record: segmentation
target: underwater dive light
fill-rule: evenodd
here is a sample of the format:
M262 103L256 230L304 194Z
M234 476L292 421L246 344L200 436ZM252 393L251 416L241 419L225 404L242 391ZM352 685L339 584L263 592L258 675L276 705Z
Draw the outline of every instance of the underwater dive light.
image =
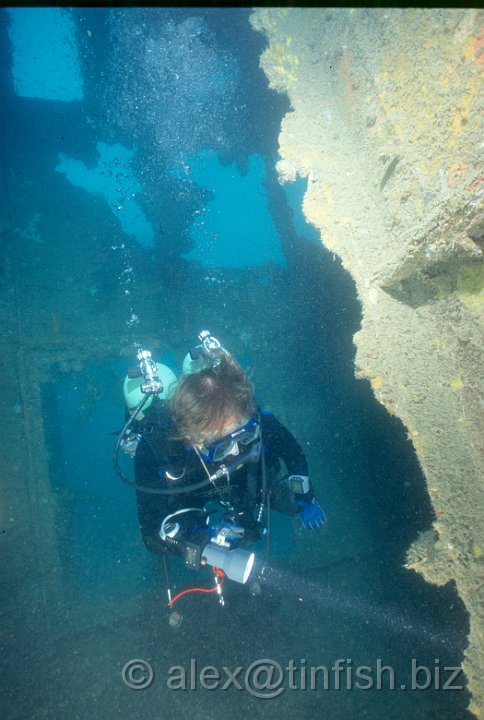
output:
M202 552L202 559L205 563L222 570L229 579L242 584L246 583L251 573L254 564L255 554L243 549L239 548L228 550L211 543L207 543Z

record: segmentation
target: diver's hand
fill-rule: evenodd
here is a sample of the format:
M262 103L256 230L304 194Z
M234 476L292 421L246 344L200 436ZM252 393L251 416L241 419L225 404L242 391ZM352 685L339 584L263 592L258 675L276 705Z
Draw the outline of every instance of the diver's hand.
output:
M326 522L326 515L317 501L315 497L310 501L297 500L297 504L300 509L297 516L303 525L305 529L316 529L324 526Z
M237 513L228 513L223 516L223 521L232 523L244 530L242 543L245 544L257 542L265 532L263 526L255 520L246 512L242 511Z

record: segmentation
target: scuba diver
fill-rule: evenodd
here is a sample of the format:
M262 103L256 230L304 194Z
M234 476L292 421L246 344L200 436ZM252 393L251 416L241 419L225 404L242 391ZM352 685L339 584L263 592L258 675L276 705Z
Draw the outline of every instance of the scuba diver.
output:
M255 543L265 536L268 550L271 508L298 518L306 529L316 529L325 525L325 514L317 501L309 478L307 461L297 440L271 413L260 410L255 400L253 387L240 365L207 330L198 335L199 343L185 358L182 375L178 382L170 369L153 361L149 351L138 351L139 366L128 374L124 386L128 419L119 437L114 453L115 465L123 480L135 488L140 529L145 545L151 552L163 554L166 572L166 556L180 556L188 567L196 569L207 564L212 566L219 595L222 575L244 584L251 574L255 555L244 547ZM120 469L116 456L120 447L134 458L135 483L129 482Z

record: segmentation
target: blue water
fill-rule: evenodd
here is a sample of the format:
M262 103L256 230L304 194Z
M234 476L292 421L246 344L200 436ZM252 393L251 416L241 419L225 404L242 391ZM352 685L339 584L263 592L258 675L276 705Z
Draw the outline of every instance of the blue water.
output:
M15 269L15 345L11 353L29 357L15 416L19 435L46 448L47 484L40 499L26 492L20 541L49 558L49 573L8 555L10 591L4 606L4 717L16 718L218 718L229 712L236 718L323 717L333 720L467 718L467 690L446 691L435 681L439 668L460 666L466 642L467 617L453 585L436 589L402 568L407 547L433 521L423 476L403 426L375 402L368 384L355 380L353 335L360 325L360 309L352 280L323 245L300 211L304 180L282 189L275 178L278 127L288 107L285 99L269 90L258 63L265 41L250 29L246 9L65 9L50 28L52 47L76 47L64 60L74 88L53 100L45 63L37 63L15 33L39 33L45 25L26 14L12 34L8 12L1 10L2 87L6 111L2 122L7 204L2 262ZM122 382L140 344L179 374L185 354L202 328L209 328L249 371L262 406L272 411L296 434L308 457L313 485L329 519L325 530L307 533L289 518L272 512L270 561L255 597L245 587L226 583L224 608L213 595L190 594L177 601L184 620L178 629L169 626L164 568L143 546L138 528L134 493L114 473L111 454L124 417ZM265 700L244 684L247 670L264 657L284 669L283 692ZM132 658L151 663L154 680L145 690L130 689L122 680L122 670ZM28 413L21 406L30 385L40 386L43 437L29 436ZM193 584L211 585L209 570L196 574L174 565L170 576L176 592ZM432 674L431 688L411 690L412 668L425 665ZM238 682L202 685L199 671L209 665L227 681L232 671ZM311 667L329 667L330 689L311 687ZM382 665L382 688L355 686L364 665L374 681ZM132 478L132 461L122 457L123 471ZM22 476L19 494L31 487L32 478ZM416 677L422 687L427 674L421 669ZM167 682L178 673L179 690ZM258 563L264 559L264 547L257 548Z

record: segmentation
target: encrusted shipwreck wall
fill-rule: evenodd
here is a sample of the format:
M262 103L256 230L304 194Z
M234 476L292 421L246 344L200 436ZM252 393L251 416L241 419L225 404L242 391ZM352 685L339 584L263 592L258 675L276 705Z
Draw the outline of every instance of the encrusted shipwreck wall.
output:
M477 10L361 9L306 9L258 9L250 17L254 28L265 33L269 44L260 61L272 87L290 97L291 109L282 122L278 170L281 182L291 182L298 175L309 179L303 208L308 220L321 230L323 244L340 257L355 281L363 309L362 329L355 336L357 377L369 379L377 399L405 423L425 473L436 516L433 530L425 534L409 549L407 567L421 573L429 582L443 584L453 578L471 616L471 632L464 665L473 697L472 712L484 718L482 629L484 546L482 349L484 298L483 233L484 229L482 159L483 127L484 17Z

